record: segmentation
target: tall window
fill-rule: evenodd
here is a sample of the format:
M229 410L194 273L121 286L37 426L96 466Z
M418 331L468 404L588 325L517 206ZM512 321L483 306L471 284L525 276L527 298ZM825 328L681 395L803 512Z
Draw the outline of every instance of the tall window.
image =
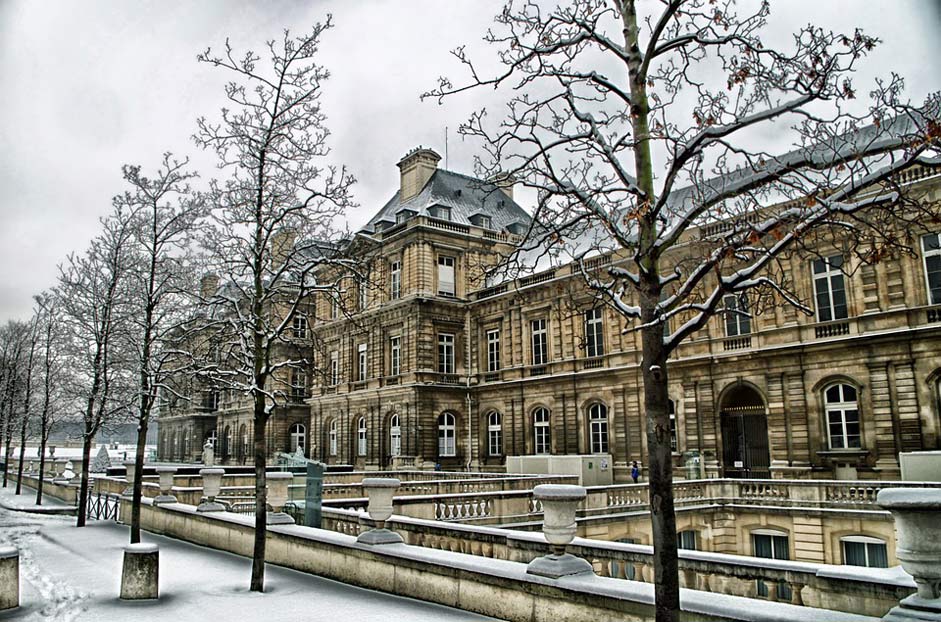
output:
M589 407L589 421L590 445L592 453L608 453L608 428L607 409L605 405L599 403L595 403Z
M365 310L368 305L368 281L365 277L358 280L358 306L360 310Z
M842 269L843 259L841 255L836 255L823 259L813 260L813 267L815 294L817 310L817 320L821 322L843 319L848 317L846 294Z
M727 337L731 337L750 334L751 330L748 300L745 294L738 295L728 295L724 297L725 328Z
M330 422L329 429L329 454L332 456L336 456L338 452L338 424L336 418Z
M217 435L217 428L212 428L206 438L206 441L210 443L214 449L217 445L218 438Z
M533 411L534 431L534 452L537 454L549 454L551 445L550 417L548 409L540 407Z
M751 533L754 556L764 558L785 560L789 559L789 543L787 533L765 529L755 531ZM780 582L777 586L778 599L786 602L791 600L790 589L786 583ZM764 597L768 596L768 585L760 578L757 582L757 595Z
M438 295L451 297L455 297L455 258L450 256L442 256L438 256Z
M394 457L401 455L401 433L400 420L398 414L393 414L390 420L390 455Z
M853 386L846 384L837 384L827 388L824 393L826 415L830 448L837 449L857 448L861 447L861 441L857 391Z
M697 541L697 532L694 530L686 530L677 533L677 549L694 550L698 550Z
M841 539L841 545L843 552L843 560L845 565L884 568L888 568L887 550L886 543L880 539L864 536L849 536Z
M302 399L307 397L307 375L305 371L300 369L292 368L291 373L291 397L295 399Z
M357 368L358 374L357 378L360 381L366 380L367 376L367 343L363 343L358 345L358 364Z
M399 375L401 370L401 336L394 336L390 338L390 375L395 376Z
M308 322L306 316L299 315L295 315L292 321L292 332L294 337L298 339L306 339L307 335Z
M585 329L586 355L589 357L597 357L604 355L604 338L602 314L602 307L596 307L585 312Z
M532 365L544 365L548 362L547 339L547 322L545 318L531 320L530 325L531 330L532 360Z
M924 255L925 270L927 283L929 304L941 304L941 234L933 233L922 237L922 247Z
M455 373L455 357L454 334L438 333L438 372L444 374L451 374Z
M493 411L488 414L488 452L490 456L495 456L502 455L503 451L502 434L502 416L499 412Z
M390 295L393 300L400 298L401 292L401 264L399 261L391 262L390 269Z
M340 380L338 351L331 351L330 356L330 384L335 385L339 384Z
M442 413L438 419L438 453L440 457L452 457L456 455L456 433L455 418L453 414L449 413Z
M335 294L330 297L330 315L331 319L338 319L340 315L340 304L338 294Z
M487 345L487 372L495 372L501 370L500 343L500 329L494 329L486 331Z
M302 453L306 453L306 429L304 425L296 423L289 428L290 448L292 453L296 452L299 448Z
M357 456L365 456L367 452L367 435L366 418L361 416L358 420L357 431Z
M676 416L676 410L675 403L672 399L668 399L668 412L670 421L671 449L675 453L678 449L677 429Z

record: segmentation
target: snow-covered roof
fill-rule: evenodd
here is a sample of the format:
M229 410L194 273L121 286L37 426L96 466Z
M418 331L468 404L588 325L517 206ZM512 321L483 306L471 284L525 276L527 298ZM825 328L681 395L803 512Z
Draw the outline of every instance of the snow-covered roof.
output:
M407 210L418 216L434 217L430 210L436 206L450 209L449 221L472 226L471 216L480 215L489 216L493 230L503 230L515 223L528 224L531 216L511 198L493 183L444 169L436 169L419 193L401 203L399 190L361 230L370 233L377 233L377 223L383 222L388 226L396 224L398 212Z

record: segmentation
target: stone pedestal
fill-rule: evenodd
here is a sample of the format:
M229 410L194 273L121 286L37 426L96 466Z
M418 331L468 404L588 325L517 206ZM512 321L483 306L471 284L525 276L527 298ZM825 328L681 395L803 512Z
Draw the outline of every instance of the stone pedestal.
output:
M385 528L385 521L392 516L394 493L400 485L400 480L393 478L365 478L361 483L368 496L368 512L371 519L376 522L376 527L359 535L357 542L372 545L402 543L404 539L397 533Z
M11 609L19 606L19 553L17 549L12 547L2 547L0 550L0 611Z
M159 560L159 550L157 545L151 544L138 543L127 545L124 550L124 554L120 598L126 600L158 599Z
M295 524L294 519L283 511L286 504L289 498L289 486L293 481L293 474L289 472L272 472L266 474L268 505L273 509L267 513L266 523L270 525Z
M221 468L205 468L198 471L202 479L204 496L202 501L197 508L197 512L225 511L225 506L215 500L221 490L221 483L225 470Z

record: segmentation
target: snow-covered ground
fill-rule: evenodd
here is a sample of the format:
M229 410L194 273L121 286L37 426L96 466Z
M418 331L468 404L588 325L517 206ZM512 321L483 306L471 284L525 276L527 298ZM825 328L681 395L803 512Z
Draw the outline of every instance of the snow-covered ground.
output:
M1 506L31 505L10 488L0 490L0 546L13 545L20 549L21 608L13 612L0 613L0 620L39 622L158 620L173 621L279 620L330 621L355 620L359 622L491 620L481 616L433 604L367 590L269 565L266 572L266 594L249 593L250 559L146 533L142 540L160 545L160 599L156 601L123 602L118 599L123 547L128 541L128 529L111 522L91 522L83 529L74 528L74 517L44 516L12 511Z

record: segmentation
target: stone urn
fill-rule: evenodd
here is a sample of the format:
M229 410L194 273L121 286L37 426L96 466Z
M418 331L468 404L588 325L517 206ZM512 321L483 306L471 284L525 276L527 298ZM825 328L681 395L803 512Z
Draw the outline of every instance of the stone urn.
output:
M896 553L903 569L913 577L917 586L917 592L901 601L899 606L892 609L883 619L895 621L907 621L922 620L941 621L941 520L941 489L919 488L890 488L879 491L876 503L891 512L895 520L897 536Z
M294 519L283 511L286 504L289 499L289 487L293 480L293 474L289 472L273 472L266 474L266 487L268 504L272 510L267 513L266 523L270 525L287 524L294 524Z
M154 504L157 505L164 503L177 503L176 497L170 493L174 482L174 478L177 468L170 466L161 466L156 468L159 479L160 494L154 500Z
M136 470L136 461L124 461L123 464L126 469L126 476L127 486L122 493L122 496L129 496L133 494L133 490Z
M215 500L221 490L221 483L225 470L221 468L201 468L199 472L203 482L203 499L196 510L200 512L225 511L225 506Z
M368 504L367 511L371 520L375 521L376 527L359 535L357 542L371 545L382 544L402 543L404 539L397 533L385 528L385 521L391 517L393 509L393 500L394 494L401 482L395 478L365 478L362 482L362 486L368 497Z
M535 559L527 566L527 573L552 578L559 578L563 576L594 573L591 565L588 561L565 552L567 545L571 543L577 533L576 514L578 504L585 499L587 494L584 487L572 485L557 485L546 484L536 486L533 490L533 498L542 503L544 512L543 531L552 551L549 555Z

